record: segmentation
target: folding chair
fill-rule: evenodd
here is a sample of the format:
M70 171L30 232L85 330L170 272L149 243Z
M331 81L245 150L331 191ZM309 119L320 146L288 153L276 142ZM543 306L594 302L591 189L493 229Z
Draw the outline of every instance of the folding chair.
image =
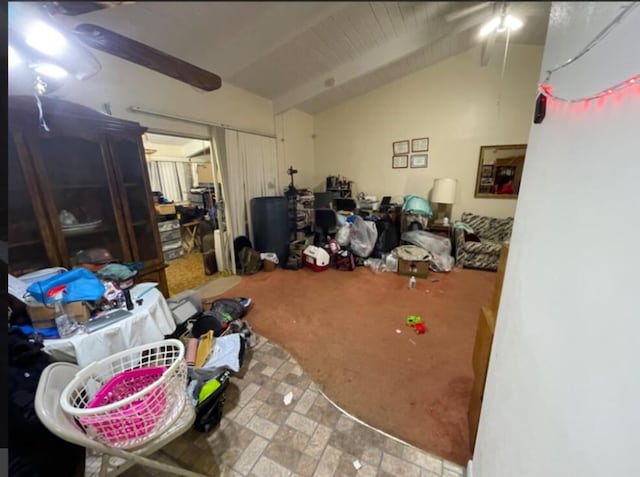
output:
M102 454L100 477L118 476L136 464L186 477L208 477L201 474L150 459L146 457L160 449L192 427L195 420L195 412L191 403L187 402L182 413L176 422L164 433L158 439L150 441L145 445L134 449L124 450L108 446L89 438L74 421L71 417L64 413L59 403L61 393L68 383L73 379L80 368L72 363L57 362L48 366L41 375L35 395L35 409L40 420L52 433L69 442L98 452ZM121 459L125 462L115 463L109 462L114 457Z

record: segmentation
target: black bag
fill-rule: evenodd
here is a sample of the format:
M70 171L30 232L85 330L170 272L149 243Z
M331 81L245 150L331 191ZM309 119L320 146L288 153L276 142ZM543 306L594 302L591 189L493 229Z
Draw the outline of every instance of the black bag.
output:
M252 248L252 244L249 238L245 236L240 236L234 239L233 245L234 249L235 263L238 264L240 263L240 254L239 256L241 250L247 247Z
M9 358L9 400L8 426L11 439L9 454L9 475L20 477L42 477L51 475L52 465L56 475L63 477L78 475L84 475L85 449L62 440L50 432L40 421L36 413L34 403L36 390L41 373L50 363L50 357L42 351L43 345L32 336L27 336L18 328L11 328L9 332L8 352Z
M204 400L196 406L196 416L194 424L194 429L200 432L209 432L219 425L221 420L225 401L225 392L229 384L230 371L224 371L217 379L221 384L219 388Z
M246 309L238 299L230 298L221 298L217 299L211 303L210 311L214 313L217 316L222 316L225 314L229 314L233 320L238 319L244 317L246 313Z
M400 236L397 224L387 219L381 219L375 222L378 235L374 250L371 256L378 259L382 254L389 253L400 244Z

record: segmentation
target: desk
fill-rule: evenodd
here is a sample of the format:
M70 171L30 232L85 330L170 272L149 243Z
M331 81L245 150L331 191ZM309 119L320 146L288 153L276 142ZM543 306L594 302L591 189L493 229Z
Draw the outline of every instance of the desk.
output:
M182 224L182 240L183 248L186 255L195 249L200 247L199 242L199 238L198 233L200 221L196 220Z
M85 367L93 362L107 357L115 353L137 346L162 340L176 329L176 325L171 312L163 296L156 288L144 295L142 305L136 305L132 312L132 316L89 334L83 333L63 339L54 339L44 340L44 351L57 360L75 362L81 367Z

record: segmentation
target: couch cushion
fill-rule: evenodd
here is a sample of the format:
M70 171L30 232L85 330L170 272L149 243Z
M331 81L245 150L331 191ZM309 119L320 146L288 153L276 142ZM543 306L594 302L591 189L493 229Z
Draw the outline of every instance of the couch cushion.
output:
M511 235L511 231L513 226L513 218L511 217L503 219L473 214L464 212L461 217L461 221L469 225L482 240L486 239L492 241L497 241L501 242L509 239Z
M464 250L469 253L474 254L492 254L499 255L502 247L502 242L486 240L482 240L481 242L465 242L464 246Z

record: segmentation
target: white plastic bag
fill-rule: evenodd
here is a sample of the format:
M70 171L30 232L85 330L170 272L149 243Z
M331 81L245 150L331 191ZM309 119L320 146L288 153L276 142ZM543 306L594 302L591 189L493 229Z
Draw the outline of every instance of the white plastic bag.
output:
M341 247L345 247L349 245L350 237L350 230L351 226L348 222L339 228L334 238Z
M276 264L279 264L279 260L277 255L274 253L261 253L260 255L260 259L263 260L267 260L272 262Z
M450 239L443 237L424 231L409 231L402 234L401 239L405 241L420 247L430 252L433 257L431 260L430 267L433 271L440 272L449 272L453 267L455 263L455 259L451 255L451 243Z
M372 258L368 258L370 259L365 260L364 265L370 268L374 273L379 274L385 272L387 269L384 260L380 259Z
M372 253L377 239L377 230L374 222L364 220L356 215L355 220L351 226L350 235L350 247L353 254L360 257L366 258Z

